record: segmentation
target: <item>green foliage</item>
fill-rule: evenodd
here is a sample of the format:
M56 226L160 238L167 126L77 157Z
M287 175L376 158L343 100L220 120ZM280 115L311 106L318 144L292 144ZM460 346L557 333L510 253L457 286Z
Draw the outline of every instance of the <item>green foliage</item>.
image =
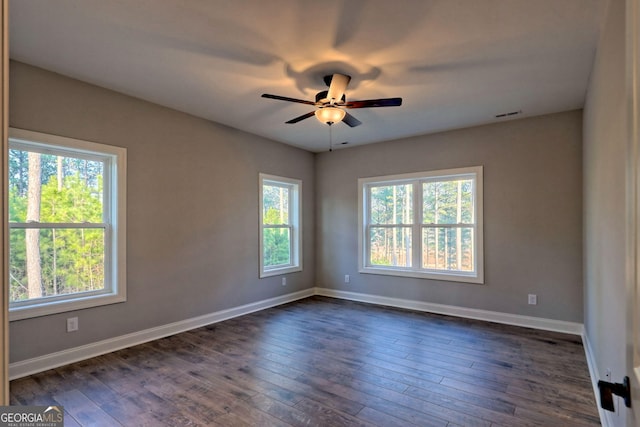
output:
M39 241L40 251L42 297L104 289L104 255L105 231L101 228L60 228L41 228ZM102 187L102 162L65 157L61 160L63 184L59 186L57 170L60 166L57 155L42 155L40 223L103 223ZM10 222L24 223L28 203L27 194L27 176L26 151L10 150L9 191L9 202ZM25 230L13 228L9 235L10 302L28 299L27 286Z
M263 185L263 223L271 225L281 224L288 224L289 220L289 202L290 192L288 188L280 186L266 185Z
M456 180L454 181L446 181L428 182L423 184L423 223L428 224L446 224L469 223L473 223L473 195L472 180Z
M100 223L103 221L102 216L102 177L99 177L96 188L90 188L78 175L65 177L62 189L59 192L57 180L54 176L42 187L40 221L54 223L76 223L81 222Z
M15 187L11 187L9 193L9 222L24 222L26 218L27 202L26 196L20 196L18 192Z
M291 249L290 228L285 228L265 227L263 231L263 250L264 258L263 263L265 267L270 267L282 265L287 265L291 263ZM279 223L280 213L277 209L271 208L266 211L263 222L264 221L265 225Z
M401 185L379 186L371 188L371 222L374 224L408 224L412 222L413 210L413 187L410 183Z
M264 184L262 189L263 193L263 216L262 220L264 225L263 234L263 264L265 268L279 266L290 265L292 261L291 258L291 231L289 221L290 189L284 186Z

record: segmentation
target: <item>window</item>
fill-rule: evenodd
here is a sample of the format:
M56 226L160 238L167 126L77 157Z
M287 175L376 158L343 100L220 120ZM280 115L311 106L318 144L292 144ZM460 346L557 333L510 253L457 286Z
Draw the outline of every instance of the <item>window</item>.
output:
M126 297L125 251L126 185L126 149L11 128L9 142L9 265L10 321L125 301Z
M259 175L260 184L260 278L302 270L301 241L301 188L302 184L300 180L279 177L263 174Z
M359 179L359 216L360 272L382 274L478 283L483 283L482 180L482 167L467 168Z

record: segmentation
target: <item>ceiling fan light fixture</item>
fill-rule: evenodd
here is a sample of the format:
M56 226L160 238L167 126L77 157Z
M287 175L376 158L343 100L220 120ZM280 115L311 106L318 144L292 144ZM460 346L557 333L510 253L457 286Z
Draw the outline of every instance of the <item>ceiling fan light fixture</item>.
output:
M293 124L309 118L315 115L320 122L331 125L340 121L351 128L358 126L362 124L358 119L345 111L345 109L353 109L383 107L390 107L402 105L402 98L394 98L372 99L347 102L345 92L351 77L343 74L335 73L332 75L325 76L325 83L329 86L329 90L320 91L316 94L315 101L305 100L270 94L262 94L263 98L299 103L316 107L316 109L294 118L285 122L287 124Z
M346 113L343 109L336 107L326 106L328 107L323 107L316 110L315 113L316 116L319 121L326 124L331 124L336 123L342 121Z

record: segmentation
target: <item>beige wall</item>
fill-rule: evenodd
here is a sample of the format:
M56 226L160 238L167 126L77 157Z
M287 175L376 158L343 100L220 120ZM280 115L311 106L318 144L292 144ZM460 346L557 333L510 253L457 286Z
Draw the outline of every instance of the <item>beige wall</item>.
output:
M585 324L586 335L592 349L599 378L603 378L607 368L612 369L612 379L619 383L626 374L625 356L626 350L626 293L625 288L626 254L625 225L626 221L625 178L628 133L626 120L627 108L625 89L625 0L611 0L607 17L603 28L591 77L584 114L584 204ZM625 426L624 415L626 411L622 409L623 416L610 417L614 425Z
M10 72L10 126L125 147L128 151L128 275L128 299L125 303L78 311L80 330L75 333L65 333L65 320L69 313L13 322L10 327L10 358L13 362L265 299L311 287L314 275L314 156L310 153L26 65L12 62ZM288 287L281 287L280 277L258 279L258 172L298 178L303 180L304 271L288 275Z
M316 285L340 290L575 322L583 322L582 247L581 110L508 122L323 153L317 156ZM357 226L358 222L357 179L364 177L462 167L484 165L484 195L485 285L479 285L358 273L357 252ZM538 294L538 306L527 305L528 293ZM351 284L344 284L344 274L351 274Z

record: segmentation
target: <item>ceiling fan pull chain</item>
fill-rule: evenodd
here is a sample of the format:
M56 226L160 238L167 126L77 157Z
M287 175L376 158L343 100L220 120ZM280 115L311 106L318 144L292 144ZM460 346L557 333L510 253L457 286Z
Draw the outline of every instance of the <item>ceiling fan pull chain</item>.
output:
M329 150L331 153L332 149L332 123L328 123L329 129L330 138L329 143Z

